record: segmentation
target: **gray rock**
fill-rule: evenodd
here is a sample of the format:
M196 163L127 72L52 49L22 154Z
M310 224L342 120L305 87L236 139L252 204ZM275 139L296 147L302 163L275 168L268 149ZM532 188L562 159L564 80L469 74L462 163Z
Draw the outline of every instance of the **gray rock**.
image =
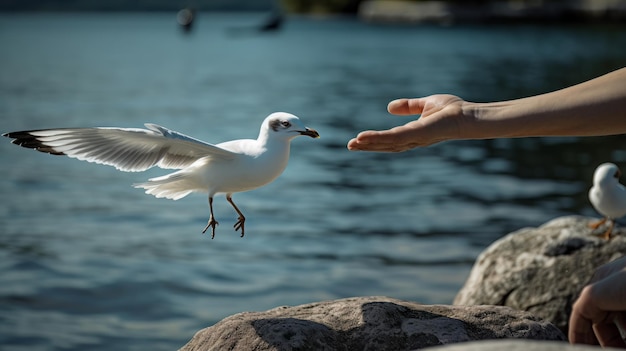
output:
M621 349L609 348L602 348L598 346L580 345L570 345L562 342L546 341L516 340L490 340L488 341L479 341L427 348L428 351L500 351L504 350L509 351L598 351L602 350L607 351Z
M526 228L510 234L495 242L479 256L465 284L454 300L454 305L502 305L530 312L553 323L566 334L572 304L598 267L626 254L626 232L622 229L615 229L609 242L592 234L587 224L596 219L577 216L569 216L555 219L537 228Z
M553 325L537 318L529 313L500 306L463 306L425 305L384 297L358 297L289 307L280 307L264 312L244 312L226 318L213 326L200 330L181 350L185 351L200 350L378 350L413 350L430 346L486 339L517 338L553 340L565 340L565 336Z

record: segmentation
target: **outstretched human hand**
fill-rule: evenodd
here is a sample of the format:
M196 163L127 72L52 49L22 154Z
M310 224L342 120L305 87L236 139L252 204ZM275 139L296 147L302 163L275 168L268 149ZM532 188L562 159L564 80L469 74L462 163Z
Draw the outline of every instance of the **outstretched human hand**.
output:
M411 121L402 126L380 131L364 131L348 142L347 149L354 150L391 152L405 151L417 147L428 146L445 140L464 139L480 139L549 136L592 136L626 134L626 119L623 112L626 105L626 68L624 68L576 85L552 92L513 100L481 103L468 102L454 95L433 95L421 98L395 100L389 103L388 110L393 115L422 115L419 119Z
M471 138L470 130L463 127L469 124L474 117L466 111L472 104L467 102L456 96L440 94L422 98L406 99L400 99L392 101L388 104L388 110L391 114L404 116L409 115L422 115L419 119L411 121L404 125L381 131L374 131L370 130L361 132L353 139L348 142L348 149L353 150L388 152L396 152L405 151L417 147L428 146L445 140Z
M620 333L618 325L624 330L626 326L626 256L604 265L597 269L589 284L583 290L580 296L574 304L569 323L569 339L570 343L599 344L605 347L617 347L626 348L626 343Z

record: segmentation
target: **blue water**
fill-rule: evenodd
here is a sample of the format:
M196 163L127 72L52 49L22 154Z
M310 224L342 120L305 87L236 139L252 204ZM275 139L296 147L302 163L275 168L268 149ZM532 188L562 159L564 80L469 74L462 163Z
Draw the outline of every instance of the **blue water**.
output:
M194 31L187 36L175 26L175 14L4 14L0 16L0 131L61 127L111 126L140 127L145 122L157 123L213 143L238 138L255 138L262 118L274 111L289 111L320 132L322 139L296 138L288 168L278 180L263 188L233 197L247 217L245 238L231 230L237 216L222 196L214 202L219 225L215 239L200 233L209 216L206 196L194 195L175 202L151 197L129 185L169 172L157 169L142 173L121 173L112 168L44 154L10 145L8 138L0 144L0 189L3 205L0 209L0 344L3 350L172 350L181 346L198 330L234 313L352 296L383 295L426 303L450 304L479 253L494 240L523 226L537 226L557 216L572 214L596 215L585 198L594 167L607 160L626 166L625 137L532 139L450 142L401 154L358 153L346 151L345 143L362 129L387 128L407 122L409 118L387 116L386 103L393 98L445 92L482 102L537 94L582 81L626 65L626 32L621 27L550 26L375 26L344 18L290 18L282 32L261 35L247 29L263 21L264 14L201 14Z

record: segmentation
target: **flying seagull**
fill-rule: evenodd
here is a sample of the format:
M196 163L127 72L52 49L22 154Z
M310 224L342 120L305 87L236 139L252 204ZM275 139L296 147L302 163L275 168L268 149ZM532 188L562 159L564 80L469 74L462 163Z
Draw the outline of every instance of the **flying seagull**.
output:
M213 145L155 124L145 123L147 129L135 128L111 128L107 127L89 128L50 129L10 132L2 135L14 139L11 143L55 155L63 155L85 161L113 166L121 171L130 172L144 171L155 166L165 169L177 169L178 171L133 185L156 197L178 200L193 192L207 192L211 216L202 234L210 228L213 239L217 224L213 212L213 199L216 194L223 194L238 214L238 219L234 226L235 231L241 230L241 238L244 234L245 217L232 200L233 193L251 190L265 185L276 179L287 166L290 149L290 141L297 136L304 135L314 138L320 138L316 130L305 127L298 117L284 112L275 112L266 117L262 124L257 139L244 139L229 141Z
M589 227L595 230L607 221L611 221L608 230L601 236L608 241L614 227L614 220L626 215L626 189L623 185L619 183L621 172L615 164L611 163L603 163L596 168L593 179L593 185L589 192L589 199L593 206L604 218L597 222L590 224Z

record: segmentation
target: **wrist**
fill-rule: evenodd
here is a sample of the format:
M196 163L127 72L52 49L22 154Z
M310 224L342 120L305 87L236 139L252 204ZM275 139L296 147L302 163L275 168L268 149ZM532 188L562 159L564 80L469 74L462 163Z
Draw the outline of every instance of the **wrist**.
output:
M502 137L504 131L500 129L498 121L503 112L503 107L498 103L485 103L465 102L462 107L462 116L459 131L461 138L466 139L487 139L499 137Z
M469 107L471 116L473 116L473 131L477 139L510 138L536 136L533 128L537 127L533 122L538 115L523 99L488 103L474 103Z

